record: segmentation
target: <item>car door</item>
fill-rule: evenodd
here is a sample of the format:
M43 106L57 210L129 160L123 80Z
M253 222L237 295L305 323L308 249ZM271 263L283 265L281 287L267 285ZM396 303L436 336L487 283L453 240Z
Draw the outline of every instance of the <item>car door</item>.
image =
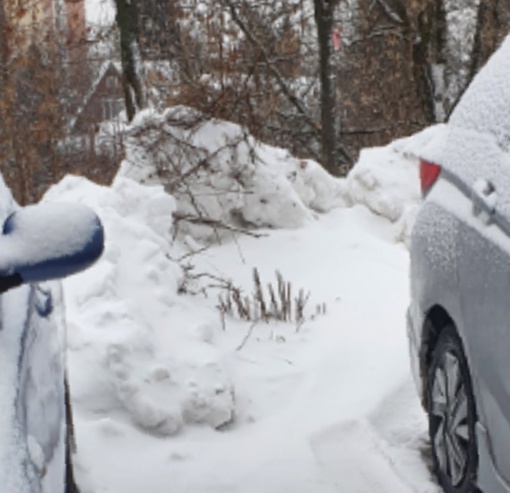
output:
M28 456L40 482L40 493L59 493L64 491L66 422L65 415L65 356L64 327L59 315L62 306L59 299L57 283L45 283L44 285L30 284L27 303L27 318L23 330L19 367L19 384L16 404L18 421L21 427L23 438L26 442Z
M509 36L473 80L452 113L448 123L449 132L442 149L440 158L455 191L449 199L451 208L462 218L462 226L459 232L457 251L462 320L457 321L468 355L477 401L478 418L488 434L479 427L479 450L483 445L492 456L499 472L510 485L510 213L510 91Z
M7 493L65 493L65 442L66 432L65 415L64 358L64 323L59 282L24 285L0 294L0 480L1 490ZM0 226L18 208L0 176Z
M0 344L0 387L2 391L2 405L0 411L0 485L14 485L4 490L22 493L64 493L65 457L64 370L62 330L56 322L52 293L48 287L29 285L20 287L3 294L0 300L1 317Z
M76 491L72 484L65 485L66 480L72 482L72 473L66 479L66 405L64 324L59 284L52 281L77 273L91 266L102 254L104 246L104 234L101 222L97 215L88 208L79 204L39 204L22 208L16 206L0 177L0 256L0 370L0 490L9 493L60 493Z
M510 158L503 149L492 149L482 161L476 162L482 155L478 152L465 157L464 173L459 173L453 180L463 192L465 206L458 244L458 270L462 316L460 331L467 351L476 393L479 418L488 433L493 459L500 474L510 483L510 254Z

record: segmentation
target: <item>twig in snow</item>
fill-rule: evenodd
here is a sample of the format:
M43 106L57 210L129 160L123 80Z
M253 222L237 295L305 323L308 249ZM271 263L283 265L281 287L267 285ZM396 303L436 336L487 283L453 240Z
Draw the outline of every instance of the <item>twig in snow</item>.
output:
M196 216L188 214L174 213L173 217L176 222L182 221L186 221L194 224L198 224L205 225L213 227L247 235L256 238L261 238L267 236L267 235L236 227L225 223L219 220L213 219L212 218Z
M240 344L236 349L236 351L240 351L246 344L251 336L252 333L254 328L258 323L258 319L251 324L251 325L247 333Z

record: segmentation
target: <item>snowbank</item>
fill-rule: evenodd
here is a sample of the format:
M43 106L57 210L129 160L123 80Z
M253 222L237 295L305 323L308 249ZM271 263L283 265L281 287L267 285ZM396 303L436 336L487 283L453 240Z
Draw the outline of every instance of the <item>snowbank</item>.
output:
M203 217L226 224L242 227L298 228L309 222L315 211L324 212L340 205L345 205L344 180L331 177L316 162L298 159L290 155L288 151L259 143L239 125L219 120L204 120L202 115L194 110L184 107L173 107L160 114L149 110L139 113L126 135L126 157L118 174L146 184L162 183L176 199L178 212L182 216ZM216 231L186 222L179 224L180 231L201 239L207 239L217 235Z
M189 214L200 212L221 221L243 225L288 228L314 224L313 215L340 206L360 204L394 223L392 239L405 239L420 201L416 166L419 149L430 140L431 130L383 148L366 150L346 180L332 178L316 162L296 159L286 151L258 143L237 125L219 121L204 121L196 125L196 114L186 108L173 108L162 114L147 112L140 114L129 132L124 164L112 187L102 187L80 178L69 176L47 193L45 200L51 202L78 202L92 207L102 219L106 232L106 250L100 262L81 276L65 280L74 399L82 413L121 416L156 434L174 434L190 424L205 423L215 429L233 420L235 412L234 385L213 342L221 330L218 315L204 306L201 312L194 301L178 295L183 275L176 259L188 253L189 249L175 242L174 213ZM175 198L164 191L161 181L166 184L197 166L206 156L209 163L181 187L175 187ZM211 234L209 228L199 229L190 224L186 230L201 239ZM186 190L192 190L194 203Z
M183 253L172 243L171 230L175 201L159 187L146 187L124 178L117 178L111 188L98 186L84 179L68 176L48 192L45 198L46 202L76 202L88 205L98 213L105 227L106 247L102 259L92 268L81 275L64 281L69 331L70 366L73 397L81 413L125 417L151 433L166 435L176 433L187 424L203 423L217 428L233 419L234 398L231 383L210 340L218 322L196 314L188 321L185 308L177 295L182 275L180 268L171 258Z
M437 125L428 128L410 137L397 140L384 147L374 148L369 148L362 150L359 160L347 177L347 194L352 204L364 204L373 212L386 218L395 223L395 239L408 243L414 221L421 203L421 196L418 163L423 149L442 132L444 125Z
M427 424L412 386L408 360L404 313L408 303L408 254L394 236L405 236L419 201L417 155L430 138L426 132L379 149L366 150L346 181L332 178L317 163L295 159L285 151L257 143L236 125L211 120L191 129L182 126L183 117L193 116L188 109L172 109L162 114L142 113L129 132L126 159L112 187L101 187L71 175L47 192L46 202L78 202L93 207L105 226L106 246L102 259L91 269L64 282L68 321L69 366L78 442L78 472L83 492L163 492L283 492L388 491L437 493L422 457ZM228 317L223 330L215 306L215 291L209 287L209 298L179 294L184 274L175 260L189 253L175 238L174 212L196 214L197 209L211 217L241 225L282 227L261 239L246 236L202 252L192 260L200 272L210 272L250 292L252 268L257 266L265 282L279 269L294 288L311 290L310 304L326 303L326 313L299 326L275 322L252 324ZM196 166L207 156L209 164L185 184L193 189L197 202L193 204L185 189L172 181ZM187 231L206 238L205 232L191 226ZM89 468L89 485L83 481L83 469ZM175 197L165 192L161 183L175 190Z
M118 174L144 184L161 184L176 198L178 216L193 220L179 221L178 232L183 236L189 234L200 241L208 241L231 235L224 230L191 222L198 218L207 218L218 223L243 228L299 228L310 222L316 213L325 213L337 207L361 204L395 224L395 240L407 242L421 199L418 175L418 157L421 151L441 130L441 125L429 128L411 137L396 141L384 147L364 149L358 161L346 179L333 178L315 161L296 158L287 151L258 142L240 126L226 121L205 119L199 112L187 107L172 107L161 113L150 110L140 113L126 131L125 144L126 157Z
M201 271L208 270L250 290L252 266L258 266L265 282L278 268L297 290L302 287L311 291L311 303L326 302L327 313L299 326L275 322L252 325L229 317L224 331L220 326L213 295L208 298L177 295L182 272L172 259L183 255L170 233L175 201L158 186L144 186L126 178L118 178L110 189L75 177L68 177L50 191L45 199L54 202L76 201L91 206L100 216L106 228L106 249L102 260L93 268L64 282L68 319L69 367L78 443L78 475L83 492L163 493L257 492L332 493L336 491L371 493L378 489L401 493L417 490L437 493L421 455L427 425L412 386L408 363L404 312L407 305L407 252L391 238L392 223L361 206L336 209L299 229L273 231L262 239L240 236L237 242L211 248L193 260Z

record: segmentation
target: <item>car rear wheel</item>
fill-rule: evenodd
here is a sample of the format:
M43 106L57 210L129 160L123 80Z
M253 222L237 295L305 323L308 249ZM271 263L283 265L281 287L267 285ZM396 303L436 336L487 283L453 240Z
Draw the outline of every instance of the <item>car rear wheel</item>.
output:
M478 464L475 429L476 411L468 365L460 339L453 326L448 326L443 329L433 353L429 367L427 397L429 421L429 430L434 466L440 484L446 493L471 493L476 491L476 480Z

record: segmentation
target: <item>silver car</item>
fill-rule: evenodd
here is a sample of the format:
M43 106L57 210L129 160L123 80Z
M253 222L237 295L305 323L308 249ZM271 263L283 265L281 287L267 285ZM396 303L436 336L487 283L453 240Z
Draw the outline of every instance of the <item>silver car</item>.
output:
M60 284L46 281L63 277L88 267L99 257L103 249L103 230L97 215L80 205L42 205L20 208L16 205L0 177L0 253L0 491L4 493L74 493L78 491L74 482L71 463L72 438L70 405L65 372L65 336Z
M481 490L485 493L510 493L510 41L508 38L476 77L444 126L421 152L420 175L424 200L413 231L411 246L411 302L408 313L408 330L413 371L422 401L429 418L429 430L434 467L440 484L446 493L467 493Z

